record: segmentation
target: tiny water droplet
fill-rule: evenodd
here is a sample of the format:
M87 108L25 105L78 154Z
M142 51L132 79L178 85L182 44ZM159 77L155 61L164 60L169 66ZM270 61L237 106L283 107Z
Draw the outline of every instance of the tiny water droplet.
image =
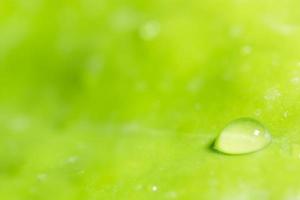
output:
M288 110L287 112L286 110L283 114L284 119L285 118L288 118L289 114Z
M79 157L75 155L73 156L71 156L66 159L66 163L71 164L72 164L76 163L79 159Z
M300 77L294 77L290 79L290 81L291 83L296 85L300 83Z
M252 50L252 47L248 45L244 45L246 46L242 47L241 51L243 55L247 55L251 54Z
M140 190L142 190L143 186L144 185L139 184L137 185L136 185L134 189L137 191Z
M262 111L263 110L258 109L256 110L255 110L254 114L259 117L260 115L261 117Z
M242 35L243 29L242 28L238 26L235 26L231 28L229 32L229 34L232 38L236 38Z
M41 173L37 175L37 180L41 182L47 181L46 180L48 176L46 173Z
M136 91L141 92L141 93L146 91L147 89L147 83L142 81L140 83L139 81L136 85Z
M153 185L151 188L152 191L155 192L159 189L158 188L156 185Z
M281 96L281 92L276 88L272 88L268 90L267 90L265 95L264 98L265 100L270 101L274 101L280 97Z
M143 25L140 30L140 35L142 39L147 40L151 40L158 36L158 35L160 32L160 23L156 21L149 21Z
M196 111L200 111L201 110L201 106L200 103L196 103L194 106L194 107Z
M277 58L273 58L272 61L271 65L274 67L276 67L280 66L280 62Z
M178 195L176 191L170 191L166 193L167 200L168 199L176 199Z
M267 129L259 122L253 119L249 118L241 118L231 122L224 128L219 136L215 141L214 148L219 151L228 154L242 154L254 152L259 150L263 148L268 145L271 141L271 136Z
M291 147L291 151L292 157L297 158L295 159L300 159L300 144L292 144Z

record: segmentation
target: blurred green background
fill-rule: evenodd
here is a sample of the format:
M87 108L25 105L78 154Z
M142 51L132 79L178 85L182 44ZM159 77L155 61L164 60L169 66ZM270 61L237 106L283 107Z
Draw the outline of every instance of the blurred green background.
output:
M154 0L150 1L128 0L68 0L64 1L36 0L0 0L0 200L81 200L128 199L132 200L157 199L210 199L215 200L280 199L293 200L300 199L300 100L300 2L296 0L200 0ZM227 156L211 151L210 145L223 127L230 121L240 117L252 117L259 120L269 128L274 138L272 144L262 151L245 156Z

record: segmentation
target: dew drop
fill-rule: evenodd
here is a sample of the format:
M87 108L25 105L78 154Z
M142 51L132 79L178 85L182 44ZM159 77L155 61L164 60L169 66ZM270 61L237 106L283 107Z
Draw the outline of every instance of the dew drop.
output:
M281 96L281 92L276 88L272 88L268 90L267 90L265 95L264 98L265 100L270 101L274 101L280 97Z
M47 181L46 180L48 176L46 173L41 173L37 175L37 180L41 182Z
M290 81L292 84L296 84L295 85L300 83L300 77L294 77L290 79Z
M79 157L75 155L73 156L71 156L66 159L66 163L71 164L72 164L76 163L79 159Z
M196 111L200 111L201 110L201 106L200 103L196 103L194 106L194 107Z
M248 45L244 45L246 46L242 47L241 51L243 55L247 55L251 54L252 50L252 47Z
M292 144L291 147L291 151L292 157L297 158L295 159L300 159L300 145L298 144Z
M267 129L259 122L253 119L249 118L241 118L231 122L224 128L219 136L215 141L214 148L219 151L228 154L242 154L254 152L259 150L263 148L268 145L271 141L271 136Z
M176 199L178 195L176 191L170 191L166 193L167 200L168 199Z
M289 114L288 110L287 112L286 110L283 114L284 119L285 118L288 118Z
M261 117L262 111L260 109L256 109L258 110L255 110L254 114L259 117L260 115Z
M229 35L233 38L236 38L240 36L241 36L243 31L241 27L237 26L233 27L230 29Z
M134 189L137 191L142 190L143 186L144 185L139 184L137 185L136 185Z
M158 187L155 185L154 184L151 188L152 191L154 192L158 191Z
M141 27L140 31L140 35L142 39L147 40L151 40L155 38L160 32L160 23L156 21L150 21L146 23Z

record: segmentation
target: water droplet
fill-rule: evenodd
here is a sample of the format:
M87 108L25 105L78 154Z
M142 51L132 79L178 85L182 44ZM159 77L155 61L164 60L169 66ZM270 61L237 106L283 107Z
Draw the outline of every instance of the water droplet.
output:
M281 63L278 57L276 56L272 58L271 61L271 65L274 67L278 67L282 64Z
M287 192L287 193L283 199L286 200L300 200L300 193L299 192L294 190L291 190Z
M136 84L136 89L139 93L140 91L141 93L146 91L147 89L147 83L143 81L139 82Z
M283 117L286 118L287 118L289 114L288 111L286 111L283 113Z
M266 128L259 122L253 119L249 118L242 118L233 121L224 128L219 136L215 142L214 147L218 151L229 154L241 154L250 153L261 149L270 143L271 139L271 136Z
M249 55L252 51L252 47L248 45L244 45L246 46L243 46L241 50L242 54L247 55Z
M265 100L272 101L276 100L277 98L281 96L281 95L280 91L276 88L272 88L268 90L267 90L265 95L264 98Z
M79 157L74 155L75 156L71 156L66 159L66 163L72 164L77 162L79 159Z
M240 68L241 72L244 73L249 73L249 72L252 68L251 64L247 63L245 63L241 65Z
M260 115L261 117L262 111L260 109L256 109L258 110L255 110L254 114L259 117Z
M196 111L200 111L201 110L201 106L200 103L196 103L194 106L194 107Z
M291 151L292 157L297 158L295 159L300 159L300 145L298 144L292 144L291 147Z
M173 191L170 191L166 193L166 197L169 199L176 199L178 195L177 192Z
M201 79L193 79L195 80L191 80L187 85L187 90L191 93L195 93L199 92L202 87L203 84Z
M37 192L38 191L36 187L31 187L29 191L31 194L36 194Z
M285 36L289 36L289 35L294 33L296 29L296 27L294 25L290 24L286 24L272 23L271 26L271 28L274 28L272 29L278 32L278 33Z
M241 36L242 32L243 31L241 27L235 26L236 27L232 27L229 33L232 38L236 38L240 36Z
M89 58L86 63L86 68L87 72L91 75L95 75L102 71L104 65L103 61L98 58L97 56L92 56L94 57Z
M160 26L159 22L155 21L148 21L150 22L146 22L141 28L140 31L140 35L142 39L147 40L151 40L153 39L159 34L160 30Z
M37 180L41 182L47 181L46 180L48 176L46 173L41 173L37 175Z
M85 170L80 170L79 172L78 170L78 175L82 175L85 174Z
M143 185L139 184L137 185L133 188L137 191L142 190L143 189Z
M124 132L128 133L133 132L139 130L140 126L141 125L137 122L133 122L135 121L131 122L130 122L126 124L124 124L123 129Z
M158 187L155 185L154 184L151 188L152 191L154 192L158 191Z
M12 130L16 132L20 132L25 130L30 127L30 124L31 122L29 118L25 116L21 116L19 117L18 117L10 121L9 125Z
M300 83L300 77L295 77L291 78L290 82L293 84L295 84L295 85Z
M133 9L129 7L127 7L119 10L111 16L110 23L111 27L116 31L121 32L126 32L134 30L134 29L136 26L138 21L137 20L139 17L138 13Z

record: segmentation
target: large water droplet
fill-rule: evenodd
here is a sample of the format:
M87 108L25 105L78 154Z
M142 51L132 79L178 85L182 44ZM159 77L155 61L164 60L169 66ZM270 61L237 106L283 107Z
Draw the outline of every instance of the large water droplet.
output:
M215 141L214 148L219 151L228 154L242 154L254 152L259 150L263 148L268 145L271 141L271 136L267 129L259 122L253 119L249 118L241 118L231 122L224 128L219 136Z

